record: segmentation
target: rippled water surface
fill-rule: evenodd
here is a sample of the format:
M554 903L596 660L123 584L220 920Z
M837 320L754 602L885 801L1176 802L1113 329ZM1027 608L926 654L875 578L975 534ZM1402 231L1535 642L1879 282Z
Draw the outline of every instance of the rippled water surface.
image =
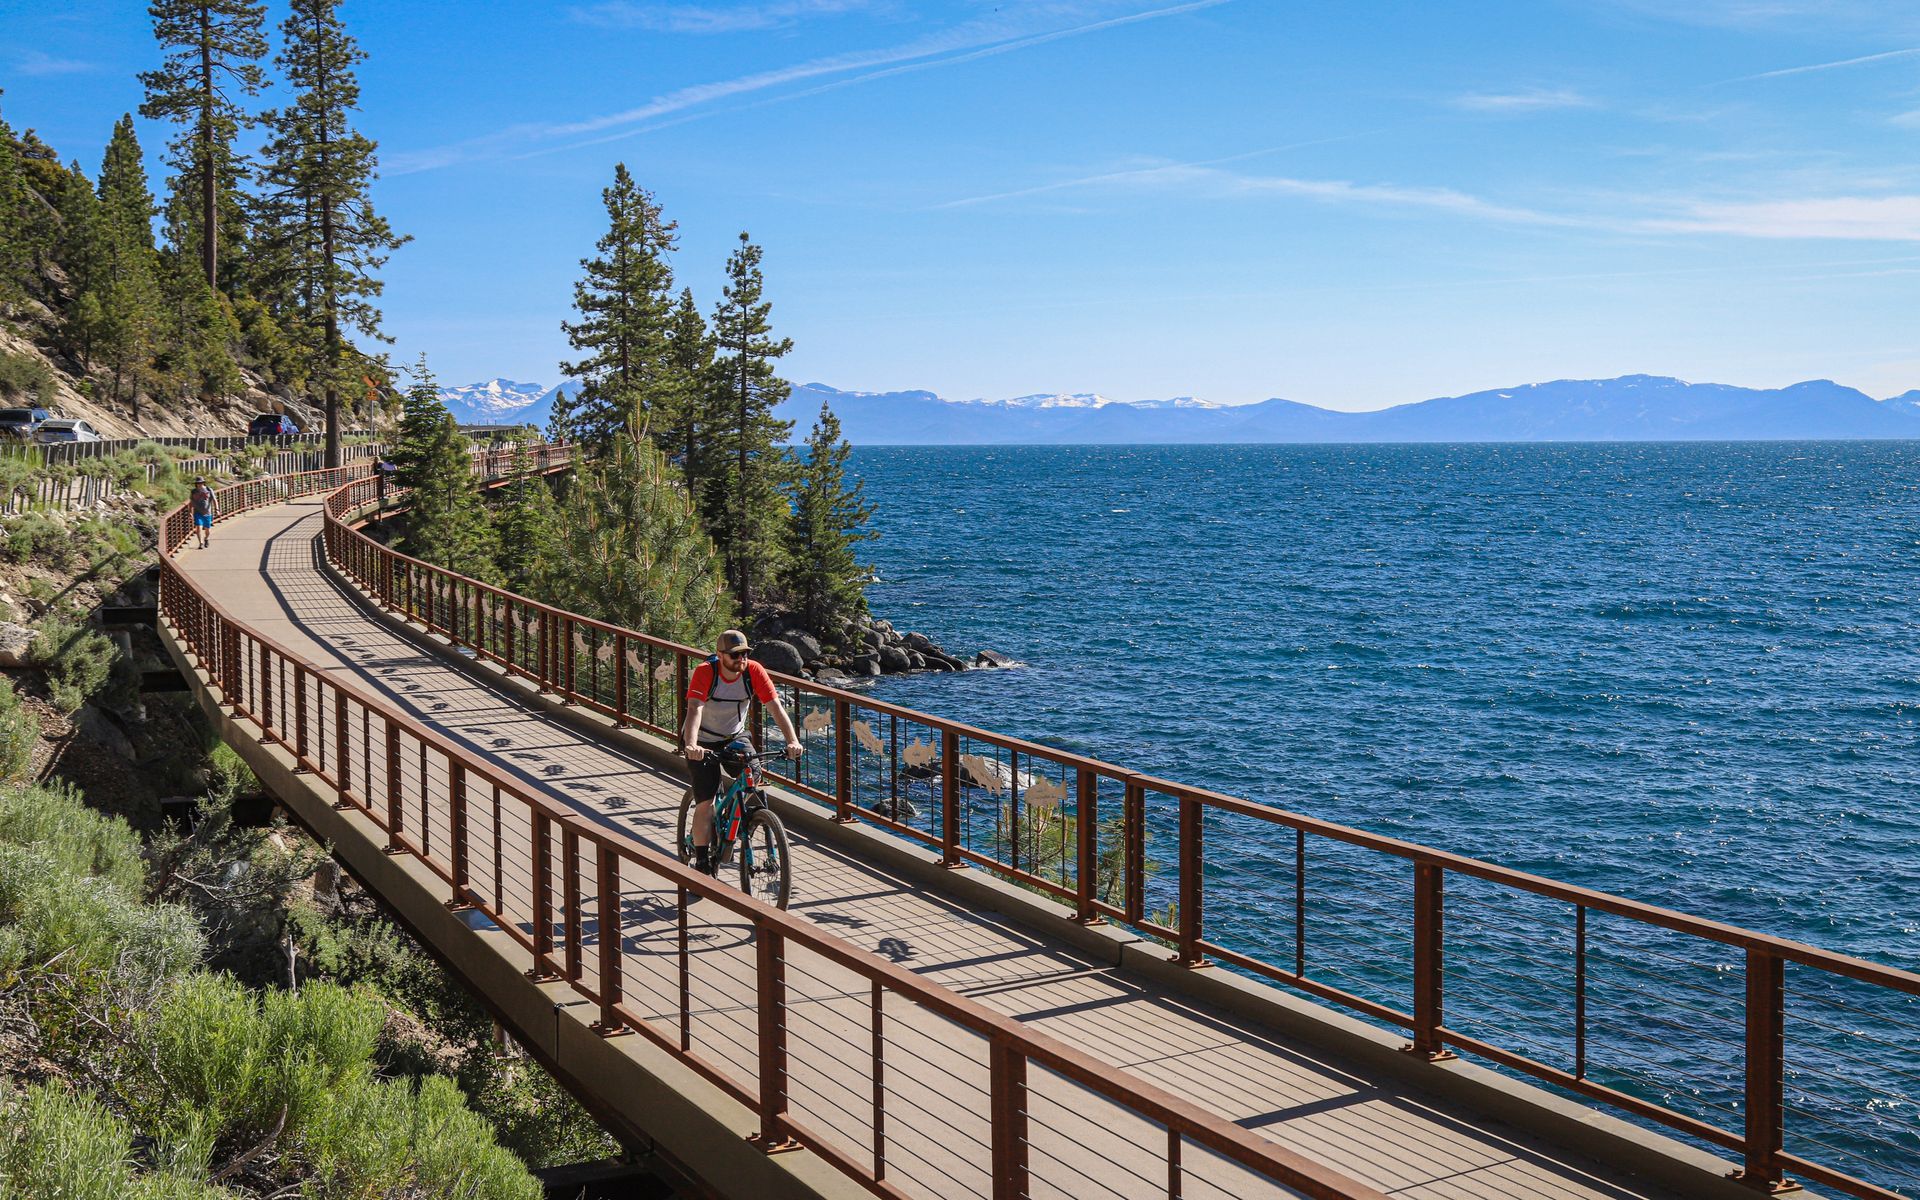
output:
M1017 670L883 681L877 695L930 712L1341 822L1909 968L1920 967L1920 739L1920 443L1002 448L860 448L852 461L877 509L875 609L955 650L992 647L1026 664ZM1209 877L1226 862L1255 865L1208 911L1267 951L1258 865L1284 857L1258 826L1209 843Z

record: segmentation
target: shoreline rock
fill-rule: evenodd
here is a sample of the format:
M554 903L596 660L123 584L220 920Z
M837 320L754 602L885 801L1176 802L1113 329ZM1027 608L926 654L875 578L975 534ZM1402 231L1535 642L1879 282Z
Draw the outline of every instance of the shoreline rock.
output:
M831 686L846 686L886 675L963 671L982 668L1003 668L1015 665L1009 657L990 650L980 650L969 658L951 654L922 632L899 630L889 621L863 614L832 633L808 629L791 614L775 613L762 616L751 628L757 659L774 672L813 679Z

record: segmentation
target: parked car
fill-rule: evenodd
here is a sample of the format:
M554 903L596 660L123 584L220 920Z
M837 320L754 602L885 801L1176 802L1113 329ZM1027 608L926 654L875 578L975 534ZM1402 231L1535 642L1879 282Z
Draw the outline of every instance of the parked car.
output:
M0 436L28 440L36 428L51 417L49 410L39 407L0 408Z
M84 420L55 418L43 421L33 430L32 439L36 444L49 444L94 442L103 441L102 435Z
M249 437L286 437L298 435L301 431L291 418L281 414L263 413L254 417L250 423L249 430Z

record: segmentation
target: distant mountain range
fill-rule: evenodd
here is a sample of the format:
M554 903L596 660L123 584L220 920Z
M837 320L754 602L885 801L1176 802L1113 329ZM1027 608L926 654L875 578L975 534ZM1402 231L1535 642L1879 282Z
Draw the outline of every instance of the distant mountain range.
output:
M777 414L794 422L794 440L803 439L823 402L831 406L853 444L1079 444L1877 439L1920 438L1920 389L1882 401L1824 379L1777 389L1754 389L1637 375L1604 380L1563 380L1434 399L1368 412L1338 412L1280 398L1230 407L1188 397L1142 402L1118 402L1093 394L1040 394L1005 400L948 401L927 390L882 393L843 391L816 383L797 386ZM528 423L545 426L556 390L578 388L571 380L550 388L498 380L462 388L441 389L461 423Z

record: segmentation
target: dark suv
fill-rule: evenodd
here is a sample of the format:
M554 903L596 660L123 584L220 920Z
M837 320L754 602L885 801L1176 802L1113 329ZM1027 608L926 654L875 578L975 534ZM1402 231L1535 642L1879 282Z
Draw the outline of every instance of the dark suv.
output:
M39 407L13 407L0 410L0 438L29 439L40 424L51 417L49 410Z
M264 413L253 417L249 427L249 437L272 437L297 436L301 431L291 418L280 414Z

